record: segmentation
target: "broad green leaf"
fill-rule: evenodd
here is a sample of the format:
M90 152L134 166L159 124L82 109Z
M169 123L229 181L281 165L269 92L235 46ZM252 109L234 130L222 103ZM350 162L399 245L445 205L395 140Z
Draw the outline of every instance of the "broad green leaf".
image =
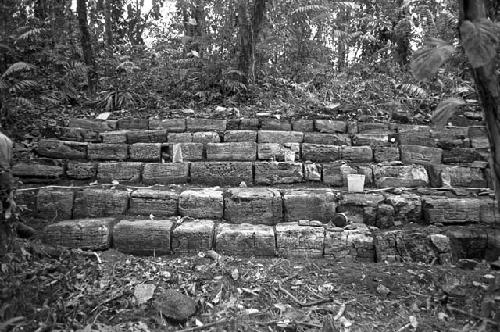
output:
M442 40L436 39L429 39L424 47L416 52L411 62L410 67L413 74L418 80L423 80L435 74L443 63L448 60L450 56L455 52L455 48L451 45Z
M496 55L496 48L499 41L500 29L496 24L486 19L484 19L478 22L473 22L465 20L460 27L460 31L462 38L462 44L466 54L472 66L475 68L483 66L491 61Z
M452 97L441 101L437 107L433 112L431 120L434 126L439 127L444 127L449 119L454 114L458 107L467 104L462 98L458 98Z

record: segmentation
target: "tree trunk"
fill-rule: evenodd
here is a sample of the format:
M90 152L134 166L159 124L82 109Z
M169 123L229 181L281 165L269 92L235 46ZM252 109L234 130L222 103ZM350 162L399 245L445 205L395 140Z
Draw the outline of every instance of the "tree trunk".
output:
M94 96L96 92L97 84L97 79L96 64L92 47L91 38L88 25L87 16L87 11L86 0L77 0L77 12L80 31L80 40L83 53L84 61L88 69L88 90L90 96Z
M113 49L113 39L112 18L112 5L111 0L105 0L104 8L105 20L105 32L107 53L112 56L113 52L112 47Z
M479 97L485 114L486 124L488 132L490 147L490 163L491 175L494 180L495 194L497 201L500 199L500 85L495 71L496 67L496 58L494 58L484 66L476 68L472 68L472 72ZM460 8L460 26L465 19L474 22L487 18L487 13L483 0L459 0ZM500 205L497 205L498 212L500 212Z

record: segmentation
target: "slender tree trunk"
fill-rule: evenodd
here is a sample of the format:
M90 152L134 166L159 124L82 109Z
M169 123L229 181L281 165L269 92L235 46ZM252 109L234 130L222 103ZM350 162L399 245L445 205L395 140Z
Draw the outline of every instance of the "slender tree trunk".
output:
M80 30L80 40L83 53L84 61L88 69L88 89L90 96L94 96L96 92L97 84L97 79L96 64L94 55L92 47L91 38L88 25L87 16L87 11L86 0L77 0L77 11L78 19Z
M54 42L57 44L62 44L65 42L65 38L66 34L61 32L65 31L64 30L65 18L65 0L54 0L54 11L53 30Z
M496 201L500 200L500 86L498 78L495 71L496 67L496 58L494 58L484 66L476 68L472 68L472 73L485 115L490 145L490 163L491 175L494 181ZM474 22L487 18L487 13L483 0L459 0L460 8L460 26L465 19ZM500 213L500 203L497 207Z

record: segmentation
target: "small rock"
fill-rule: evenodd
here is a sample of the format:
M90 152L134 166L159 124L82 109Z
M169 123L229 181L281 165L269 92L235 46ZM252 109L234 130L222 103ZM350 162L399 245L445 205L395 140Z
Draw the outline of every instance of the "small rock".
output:
M195 114L195 111L192 109L183 109L181 112L186 115L190 115Z
M439 311L438 316L437 314L439 320L446 321L448 319L448 315L446 313L440 312Z
M334 216L333 221L334 225L338 227L343 227L347 225L348 221L348 220L345 214L341 213L338 213Z
M450 249L450 243L449 239L446 235L442 234L432 234L428 236L430 240L440 253L444 253L449 251Z
M321 221L315 220L299 220L298 223L299 226L303 226L318 227L323 227L323 223Z
M409 112L404 110L397 110L393 112L391 116L392 120L402 123L409 123L410 121L411 116Z
M379 295L387 296L389 295L391 291L387 287L382 284L379 284L377 287L377 293L381 294Z
M478 261L471 259L459 259L456 265L459 268L467 270L473 270L479 263Z
M164 316L174 321L180 322L184 322L188 320L191 316L195 314L196 310L196 304L194 300L187 296L177 291L171 289L167 289L161 294L156 297L154 303L156 310Z
M138 305L145 303L152 298L156 287L154 284L137 284L134 290L134 296L136 299Z

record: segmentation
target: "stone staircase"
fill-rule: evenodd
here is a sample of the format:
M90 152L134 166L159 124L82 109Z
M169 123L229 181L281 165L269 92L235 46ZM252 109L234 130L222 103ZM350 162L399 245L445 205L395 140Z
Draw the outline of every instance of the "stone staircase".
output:
M127 119L116 120L73 119L56 130L57 136L40 140L35 152L20 151L13 172L26 186L18 191L17 203L27 207L26 215L47 221L42 235L46 242L90 249L105 249L111 247L132 254L176 254L193 253L213 249L220 253L235 255L323 257L371 262L406 260L443 263L459 258L494 258L500 245L499 219L497 215L488 163L488 140L484 126L450 127L437 131L425 126L402 124L323 120L280 120L268 118L218 120L214 119ZM364 174L364 192L349 192L347 188L349 174Z

